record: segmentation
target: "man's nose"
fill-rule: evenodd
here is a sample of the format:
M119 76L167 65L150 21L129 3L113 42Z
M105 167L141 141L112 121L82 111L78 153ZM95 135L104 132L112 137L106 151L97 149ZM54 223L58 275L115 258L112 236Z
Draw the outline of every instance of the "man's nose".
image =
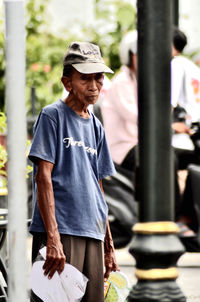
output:
M97 84L95 80L96 79L91 79L89 82L89 89L92 90L96 90L97 88Z

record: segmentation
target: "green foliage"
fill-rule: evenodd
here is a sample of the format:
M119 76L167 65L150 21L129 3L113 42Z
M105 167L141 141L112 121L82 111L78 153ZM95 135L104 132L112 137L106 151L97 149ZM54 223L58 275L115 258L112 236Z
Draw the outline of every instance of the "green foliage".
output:
M100 45L107 64L115 71L119 70L120 65L119 52L119 44L122 38L125 33L136 28L136 11L131 2L126 0L96 0L96 21L94 25L91 29L85 29L89 36L91 36L91 40L95 42Z
M4 168L5 168L5 165L7 161L7 153L6 148L2 145L0 143L0 175L4 175L5 177L6 173L6 172Z
M47 4L49 0L39 0L40 5L33 0L27 0L27 13L29 16L27 27L27 96L30 96L30 87L36 87L37 101L36 106L37 114L41 109L42 107L53 102L58 98L62 96L63 87L60 80L62 73L62 65L63 51L72 40L80 39L80 37L73 35L65 30L65 36L67 37L67 41L60 37L55 36L48 31L48 17L45 13L44 8ZM118 51L119 53L118 47L122 37L127 31L136 28L136 12L130 1L124 0L102 0L100 1L96 1L96 22L89 28L85 28L84 24L82 24L82 31L84 39L96 42L101 47L106 63L115 71L119 69L120 65ZM27 104L29 113L30 111L30 99Z
M49 31L48 26L48 16L45 9L49 2L49 0L43 0L37 1L31 0L27 0L26 10L27 18L27 24L26 28L27 32L27 69L26 73L27 81L27 105L28 115L31 111L31 104L30 99L31 87L35 87L37 100L36 105L36 110L38 114L42 107L53 102L62 95L62 86L60 80L62 72L62 65L63 49L65 49L65 41L52 35Z
M75 36L70 31L70 27L68 30L64 29L66 40L59 35L55 35L50 32L49 20L51 20L47 13L46 7L48 6L50 0L26 0L26 69L26 86L27 114L31 116L31 87L35 87L37 100L36 105L37 115L42 107L55 101L62 96L63 87L60 80L62 73L62 61L65 49L70 42L77 39L83 39L93 41L100 45L106 62L115 72L120 66L118 51L119 43L124 33L136 27L136 12L130 0L96 0L96 19L93 26L86 28L84 24L80 24L81 29L80 34ZM0 16L0 111L4 111L5 87L5 62L3 18Z
M33 170L33 167L31 165L27 165L26 170L26 178L30 177L29 176L29 172L30 174Z
M1 134L5 134L5 133L7 129L6 116L4 112L0 112L0 132Z
M1 18L0 16L0 110L3 110L4 108L5 89L5 54L5 50L4 45L5 45L4 41L3 26L3 14L0 14Z
M7 151L5 145L5 139L7 127L7 120L6 116L4 112L0 112L0 133L1 137L0 148L0 192L2 187L5 188L6 188L7 184L6 175L7 177L6 166L6 165L8 157ZM33 170L32 166L28 165L27 164L26 172L26 176L28 179L28 174ZM28 153L29 148L31 144L30 140L27 140L26 144L27 152Z
M41 34L40 33L44 25L48 25L46 20L45 17L46 12L45 11L47 6L49 2L49 0L32 1L28 0L26 2L26 26L27 34L27 38L28 40L29 36Z
M36 88L37 101L36 106L37 114L43 106L50 103L55 102L56 98L60 97L63 89L60 80L62 73L62 65L63 49L65 49L65 44L62 39L56 39L57 41L56 45L54 45L54 37L51 36L51 34L46 34L41 40L34 36L29 37L30 43L27 43L27 94L30 98L30 91L32 86ZM30 112L30 100L28 100L27 106L29 106L28 109Z
M5 134L7 129L6 116L3 112L0 112L0 133L1 137L0 150L0 192L2 188L5 189L7 184L6 177L7 175L5 165L6 167L7 159L7 153L5 145Z

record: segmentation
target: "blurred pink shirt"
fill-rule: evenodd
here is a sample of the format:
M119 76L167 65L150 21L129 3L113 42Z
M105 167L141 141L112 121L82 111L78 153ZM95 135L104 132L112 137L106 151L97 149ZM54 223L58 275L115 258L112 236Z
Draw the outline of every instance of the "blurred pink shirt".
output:
M135 146L138 142L138 126L137 122L138 118L137 93L137 81L135 76L127 66L123 66L118 74L113 78L111 86L106 93L102 101L102 110L103 120L106 136L110 150L113 161L120 165L131 148Z

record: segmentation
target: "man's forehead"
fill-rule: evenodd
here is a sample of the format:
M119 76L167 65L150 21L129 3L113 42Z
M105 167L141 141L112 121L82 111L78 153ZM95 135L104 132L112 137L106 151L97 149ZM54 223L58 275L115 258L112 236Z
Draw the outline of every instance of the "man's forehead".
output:
M74 73L75 74L79 75L79 77L90 77L101 76L99 77L104 76L104 73L103 72L95 73L89 73L87 74L79 72L80 71L75 70Z

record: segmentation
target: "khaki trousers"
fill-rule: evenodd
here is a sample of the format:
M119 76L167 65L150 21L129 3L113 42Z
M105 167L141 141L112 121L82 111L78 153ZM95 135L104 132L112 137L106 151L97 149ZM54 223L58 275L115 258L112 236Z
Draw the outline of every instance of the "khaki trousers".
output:
M102 241L90 238L74 236L66 235L61 235L61 239L63 246L64 252L66 256L67 263L68 263L74 266L86 276L89 280L87 284L86 291L84 296L81 301L88 302L104 302L104 279L103 258L103 254ZM42 246L46 245L46 233L34 233L33 237L32 256L32 262L34 262L38 254L39 250ZM38 302L42 300L35 296L33 292L31 294L31 302Z

